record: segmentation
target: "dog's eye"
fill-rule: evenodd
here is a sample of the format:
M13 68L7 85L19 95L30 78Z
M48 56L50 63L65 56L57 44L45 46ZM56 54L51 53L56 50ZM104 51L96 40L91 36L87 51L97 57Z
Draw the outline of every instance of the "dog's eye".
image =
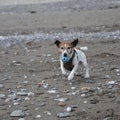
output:
M61 47L62 50L65 48Z
M72 48L70 47L66 48L68 49Z

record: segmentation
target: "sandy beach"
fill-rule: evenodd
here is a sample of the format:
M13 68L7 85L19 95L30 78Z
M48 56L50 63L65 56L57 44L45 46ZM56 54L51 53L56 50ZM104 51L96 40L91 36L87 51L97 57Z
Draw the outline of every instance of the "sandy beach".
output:
M95 0L91 1L79 0L70 1L62 1L45 3L33 4L6 5L0 5L0 45L1 43L0 51L0 120L120 120L120 41L119 37L120 21L120 7L119 1L106 0L102 0L102 2ZM78 36L79 42L78 46L87 46L89 50L85 52L90 68L90 79L93 82L87 82L84 78L84 70L82 65L77 76L72 81L68 81L66 77L61 74L59 60L59 50L54 44L55 39L71 41ZM3 46L9 42L8 48Z

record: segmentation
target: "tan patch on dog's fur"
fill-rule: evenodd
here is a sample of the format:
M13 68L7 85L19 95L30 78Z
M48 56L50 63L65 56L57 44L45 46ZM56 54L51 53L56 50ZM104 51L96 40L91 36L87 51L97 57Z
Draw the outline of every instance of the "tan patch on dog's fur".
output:
M60 47L66 47L64 48L68 47L71 47L71 43L69 42L61 42L60 45Z

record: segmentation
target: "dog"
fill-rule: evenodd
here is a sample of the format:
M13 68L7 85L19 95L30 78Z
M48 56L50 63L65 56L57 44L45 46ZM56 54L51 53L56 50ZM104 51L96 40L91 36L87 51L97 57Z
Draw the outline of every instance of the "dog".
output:
M84 49L76 47L76 46L78 43L78 39L76 39L71 42L62 42L58 40L57 40L54 42L56 46L60 49L61 55L60 59L60 63L62 74L65 74L63 75L68 75L68 78L68 80L72 80L74 77L74 76L78 69L79 63L82 63L84 65L85 69L85 73L84 78L88 78L90 77L89 72L89 68L86 56L82 50L84 50ZM69 76L68 73L68 72L69 70L70 72Z

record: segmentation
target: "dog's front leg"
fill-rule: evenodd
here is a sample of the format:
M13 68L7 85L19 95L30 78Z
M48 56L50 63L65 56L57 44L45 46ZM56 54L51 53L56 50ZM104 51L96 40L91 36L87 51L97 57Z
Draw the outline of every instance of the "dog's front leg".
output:
M78 68L78 63L76 64L75 65L72 70L68 77L68 80L72 80L74 78L74 74L75 74Z
M62 61L60 62L61 66L61 70L63 75L68 75L68 74L65 69L63 65L63 62Z

